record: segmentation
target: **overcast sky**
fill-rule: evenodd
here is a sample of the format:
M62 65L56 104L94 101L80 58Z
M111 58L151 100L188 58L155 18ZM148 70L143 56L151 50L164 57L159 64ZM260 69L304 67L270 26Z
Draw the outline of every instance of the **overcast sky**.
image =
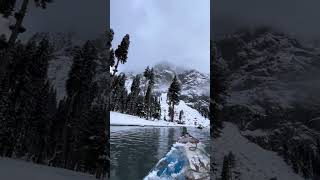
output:
M37 32L75 32L78 38L83 40L94 39L100 34L104 33L106 28L107 18L107 8L105 0L55 0L50 5L49 3L47 9L43 10L39 8L35 8L33 1L29 3L27 14L23 23L27 30L27 31L20 36L20 38L25 38L30 36ZM5 32L7 25L8 21L4 20L0 17L0 28L1 32ZM22 2L19 0L16 2Z
M315 38L320 38L320 10L319 12L320 4L319 0L263 0L216 0L211 2L212 7L211 12L214 16L211 20L212 30L218 33L223 33L233 31L240 27L247 27L261 25L268 25L287 33L302 38L312 39Z
M168 61L180 66L184 66L197 69L203 72L209 72L210 56L209 44L210 34L210 0L111 0L111 26L115 33L115 38L112 45L116 48L125 34L129 34L131 42L128 57L128 61L125 65L121 66L123 71L141 71L148 65L153 65L162 61Z

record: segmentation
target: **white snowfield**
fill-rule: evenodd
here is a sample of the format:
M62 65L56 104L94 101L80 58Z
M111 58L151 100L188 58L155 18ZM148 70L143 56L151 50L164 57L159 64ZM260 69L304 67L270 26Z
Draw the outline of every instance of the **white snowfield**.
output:
M156 121L148 120L134 116L117 112L112 112L111 110L110 115L110 125L135 126L174 126L174 124L172 123L167 122L163 121Z
M304 180L301 176L295 173L292 168L285 163L283 159L274 152L266 150L255 144L249 141L249 140L242 136L236 125L226 122L225 121L223 130L221 136L213 141L213 151L214 159L219 166L215 176L220 178L223 161L223 157L231 151L235 155L236 163L236 170L241 173L240 178L242 180L269 180L272 178L277 178L277 180Z
M24 161L5 158L0 158L0 179L3 180L92 180L96 179L94 177L87 174L82 173L64 169L51 167L42 165L39 165Z
M168 122L163 120L148 120L134 116L117 112L110 112L110 125L119 126L157 126L162 127L162 126L166 127L175 126L185 126L183 125L172 122Z

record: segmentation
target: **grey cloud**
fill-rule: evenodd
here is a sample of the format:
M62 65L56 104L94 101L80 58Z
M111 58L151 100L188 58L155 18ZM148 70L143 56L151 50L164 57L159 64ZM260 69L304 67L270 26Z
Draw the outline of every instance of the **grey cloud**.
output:
M253 0L243 0L239 1L235 0L214 0L212 4L212 14L213 18L211 20L212 30L217 33L222 33L236 30L237 28L244 27L252 27L262 25L268 25L274 28L293 35L302 38L310 39L315 38L320 38L320 23L318 23L320 17L320 13L319 9L320 5L320 1L316 0L300 1L302 0L259 0L261 1Z
M115 46L120 43L122 37L127 33L131 36L131 43L128 62L123 68L123 70L141 70L148 65L152 65L164 60L174 63L175 65L184 66L191 68L195 68L201 71L209 72L209 62L210 12L209 0L193 1L195 0L163 0L159 1L141 0L111 0L111 26L115 32L115 39L113 45Z

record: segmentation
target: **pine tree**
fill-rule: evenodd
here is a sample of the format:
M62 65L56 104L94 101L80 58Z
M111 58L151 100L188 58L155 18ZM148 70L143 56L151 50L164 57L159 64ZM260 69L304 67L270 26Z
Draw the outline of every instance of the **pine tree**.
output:
M94 60L97 59L97 53L96 49L92 43L91 41L87 41L84 45L83 48L76 51L74 57L73 62L70 73L69 74L69 78L66 85L67 93L68 97L71 97L77 93L88 91L90 89L93 78L95 73L96 63Z
M30 126L31 130L27 135L29 140L29 155L35 163L42 163L44 159L46 159L47 155L46 152L47 152L45 148L48 147L48 135L49 129L48 125L50 122L49 115L48 117L49 112L47 104L49 97L49 83L47 82L41 90L35 100L35 108L33 112L31 113Z
M175 75L170 86L168 90L167 98L167 102L172 109L170 113L170 108L169 107L169 112L171 119L172 123L174 120L174 106L179 104L180 98L181 86L178 80L176 75Z
M232 176L231 172L230 161L228 156L224 156L222 171L221 176L221 180L231 180L231 176Z
M152 116L154 119L158 119L158 121L161 117L161 106L160 102L156 96L153 97L152 108L152 112L151 110Z
M52 153L53 153L48 163L49 166L59 167L63 167L63 143L64 145L63 129L65 129L66 125L67 114L68 110L67 105L67 99L65 98L61 100L60 100L56 113L53 119L50 131L51 137L52 137L50 142L51 146L50 146L53 151Z
M140 76L138 75L137 74L133 80L131 87L131 91L129 95L128 96L128 113L134 115L136 115L136 103L138 96L140 93Z
M3 58L2 59L2 63L0 66L0 81L2 81L4 77L7 72L7 66L9 65L10 61L11 52L14 48L17 39L19 34L25 32L25 29L22 24L28 7L29 1L30 0L23 0L20 9L16 12L14 13L14 17L16 21L14 25L10 25L9 27L11 31L12 31L7 44L7 50ZM16 6L17 5L16 0L1 0L0 5L0 13L4 15L4 17L9 18L7 17L12 16L14 10L17 9ZM34 0L36 6L45 9L48 3L49 3L53 0ZM7 91L8 89L7 85L3 85L5 86L1 89L4 89L4 91Z
M146 113L144 111L144 97L141 95L139 95L137 99L136 106L137 107L136 111L136 115L140 117L141 119L141 117L145 117L146 115Z
M118 69L118 67L119 63L123 63L122 64L126 63L128 56L127 58L128 54L128 51L130 43L130 39L128 34L126 34L122 40L122 41L118 47L115 51L115 56L117 59L117 61L114 67L113 75L111 76L113 76L117 73Z
M125 74L121 74L117 76L114 76L113 87L114 87L111 92L110 99L110 109L114 111L118 111L122 112L126 111L127 95L128 95L127 92L125 85L126 78Z
M223 101L222 97L225 93L227 86L227 79L228 68L221 62L221 58L218 57L218 51L217 53L216 43L211 41L210 44L210 51L211 49L210 58L211 60L210 69L212 69L210 76L210 83L212 86L210 93L211 100L210 103L210 110L209 117L211 121L210 125L211 129L210 133L212 137L216 137L219 136L220 132L223 127L223 125L221 117L221 107L224 102Z
M76 164L76 159L79 158L79 153L83 153L76 148L81 144L80 140L81 126L81 121L85 116L89 109L94 98L94 90L96 86L93 82L93 79L95 75L96 66L97 52L95 46L88 40L81 49L77 50L74 56L74 61L70 71L66 86L68 98L67 101L68 112L67 113L67 119L64 127L63 134L63 159L65 168L74 168ZM78 160L83 161L83 158Z
M145 98L144 102L145 106L146 117L148 120L151 116L152 118L152 92L154 84L154 74L153 67L150 71L149 67L147 67L144 73L144 75L148 82L148 85L147 90L145 94Z
M109 67L113 67L115 64L114 49L113 51L112 45L112 41L114 37L114 33L112 29L110 29L107 33L107 50L109 51L109 55L108 62Z

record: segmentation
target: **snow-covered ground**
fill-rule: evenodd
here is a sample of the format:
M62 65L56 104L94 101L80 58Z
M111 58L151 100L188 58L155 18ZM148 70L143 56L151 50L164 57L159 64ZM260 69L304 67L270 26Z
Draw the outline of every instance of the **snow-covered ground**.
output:
M175 106L175 120L178 120L180 111L183 110L184 113L183 118L187 126L196 126L199 124L200 124L205 127L209 127L210 123L210 120L206 118L203 117L197 110L192 108L185 103L184 101L180 100L179 104ZM167 120L171 118L168 115L168 110L169 106L167 103L167 93L162 93L161 96L161 102L160 100L161 108L161 119L164 119L164 115L165 116ZM195 123L196 121L196 125Z
M39 165L28 162L17 160L4 158L0 158L0 179L3 180L92 180L96 179L94 177L87 174L85 174L77 172L64 169L51 167L42 165Z
M236 125L226 122L225 121L224 126L225 126L220 137L214 140L213 145L213 158L218 165L218 170L216 173L216 177L220 177L223 160L224 155L226 155L231 151L235 155L236 163L236 169L241 173L240 178L242 180L269 180L276 177L279 180L303 180L303 178L294 172L292 168L288 166L280 156L278 156L276 152L268 151L253 143L249 141L249 140L242 136Z
M172 122L168 122L163 120L148 120L134 116L117 112L110 112L110 125L127 126L185 126L183 125Z
M185 102L181 100L179 104L175 106L175 120L178 120L180 110L183 110L184 112L183 120L185 121L185 124L179 124L176 122L169 122L164 120L164 115L168 121L171 118L167 115L168 109L168 105L166 101L167 98L166 93L162 93L161 98L161 120L147 120L143 118L140 118L136 116L129 115L116 112L110 112L110 125L118 125L139 126L197 126L200 124L204 127L209 128L210 122L210 120L205 118L196 110L188 106Z

